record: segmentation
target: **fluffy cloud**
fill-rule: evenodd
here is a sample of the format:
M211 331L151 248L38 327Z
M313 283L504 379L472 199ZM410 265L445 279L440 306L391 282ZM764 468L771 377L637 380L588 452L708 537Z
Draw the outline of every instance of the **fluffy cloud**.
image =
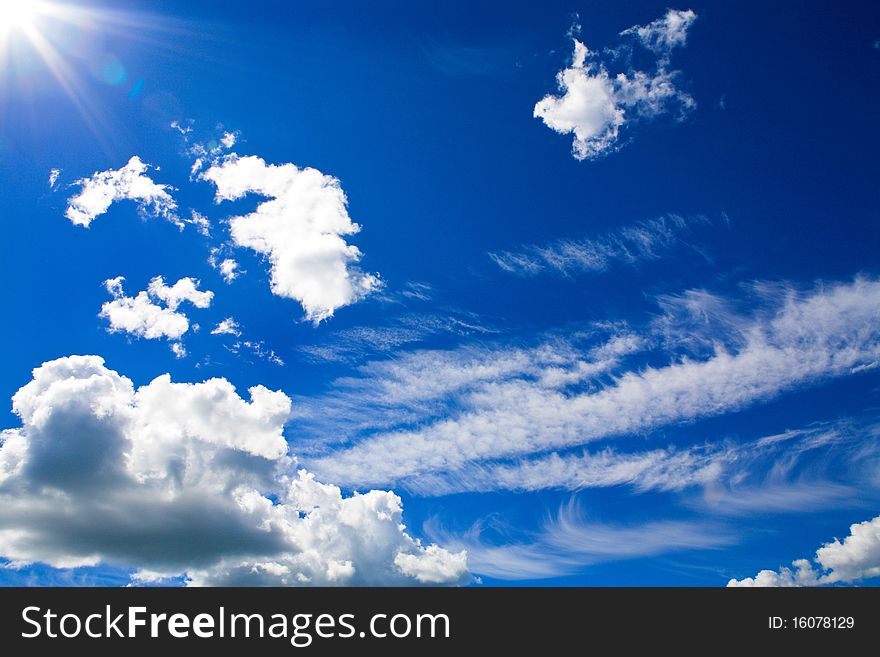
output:
M573 38L574 48L572 65L556 74L560 95L547 95L534 106L533 117L541 119L551 129L561 134L574 134L572 153L577 160L594 159L606 154L615 148L624 124L640 118L650 118L675 110L682 116L696 105L694 100L676 86L677 71L668 70L669 52L672 47L685 44L687 29L696 17L694 13L670 10L665 17L646 26L636 26L621 33L636 35L640 44L655 52L657 65L652 73L633 69L611 76L606 66L579 40Z
M186 315L177 311L181 302L188 301L198 308L208 308L213 298L213 292L198 290L199 282L191 278L180 279L172 286L167 286L161 276L151 279L147 291L142 291L133 297L125 296L123 288L124 277L119 277L107 280L104 285L114 299L103 304L99 316L108 320L110 332L122 332L148 339L159 339L163 338L174 341L179 340L189 329L189 322ZM178 342L171 346L178 358L186 354Z
M145 215L164 218L180 225L180 219L176 216L177 204L169 192L174 190L171 186L155 183L146 173L150 167L134 155L126 165L119 169L93 173L91 177L78 180L75 184L81 187L80 192L69 199L65 215L73 224L88 227L93 220L107 211L112 203L123 200L132 200L136 202L141 213Z
M529 352L499 350L486 359L469 365L457 353L429 352L365 370L361 379L349 380L323 410L350 427L336 434L355 439L352 446L308 462L319 475L344 483L386 484L431 472L455 471L473 462L535 454L609 438L648 432L658 427L734 411L799 386L831 377L844 376L874 365L880 357L880 281L858 279L852 283L824 286L808 293L779 288L773 292L776 308L727 324L741 326L736 346L718 340L707 357L697 360L684 356L662 367L647 366L620 371L621 358L638 347L616 340L620 353L598 347L589 356L557 349ZM594 377L615 368L612 383L601 385ZM313 418L321 416L321 403L309 409ZM360 442L352 431L365 433ZM361 409L367 400L374 400L365 411Z
M347 199L337 179L312 168L301 169L292 164L272 165L258 157L230 154L203 172L199 177L216 185L216 202L239 199L249 193L255 193L270 199L259 204L253 213L232 218L229 223L232 240L238 246L250 248L266 257L270 263L271 287L274 294L297 300L302 306L308 319L316 323L331 317L336 309L356 302L380 286L380 278L356 268L362 254L355 246L347 244L344 237L358 232L360 227L351 221L347 209Z
M867 578L880 577L880 515L874 519L850 525L850 535L842 541L835 539L816 550L815 561L819 568L818 572L807 558L793 561L794 571L783 566L779 571L762 570L754 577L748 577L741 580L731 579L728 583L728 587L773 587L814 586L841 583L854 583Z
M3 431L0 452L0 555L17 567L37 561L61 568L106 563L137 570L136 582L183 576L192 584L358 584L455 583L467 580L465 555L422 544L405 532L400 498L391 492L377 490L345 498L338 487L318 482L310 473L296 469L296 460L289 453L282 429L291 409L288 396L257 385L249 390L250 401L241 398L225 378L190 384L173 383L167 374L139 388L95 356L71 356L42 364L13 398L13 410L21 420L21 427Z
M180 279L171 286L167 286L161 276L151 279L148 288L149 294L156 299L163 301L169 310L176 310L182 301L187 301L199 308L205 308L209 307L213 298L213 291L198 291L199 281L189 277Z

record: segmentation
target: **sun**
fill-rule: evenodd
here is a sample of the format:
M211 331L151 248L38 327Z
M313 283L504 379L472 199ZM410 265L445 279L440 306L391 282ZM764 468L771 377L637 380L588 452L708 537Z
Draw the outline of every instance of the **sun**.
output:
M41 3L36 0L0 0L0 34L6 34L18 30L25 31L32 27L34 21L41 9Z

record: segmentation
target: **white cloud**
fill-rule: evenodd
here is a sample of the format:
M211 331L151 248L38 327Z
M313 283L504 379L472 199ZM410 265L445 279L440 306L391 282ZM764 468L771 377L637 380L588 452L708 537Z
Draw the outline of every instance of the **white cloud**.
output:
M129 379L107 368L98 356L73 356L44 363L12 399L22 426L4 431L0 448L0 555L18 567L38 561L58 568L106 564L138 570L135 581L152 581L183 575L191 584L372 585L463 582L468 579L465 555L423 545L403 527L401 499L392 492L376 490L344 498L337 486L320 483L310 474L297 468L282 431L290 409L289 397L258 385L250 389L248 402L223 378L192 384L174 383L166 374L137 389Z
M754 577L748 577L741 580L731 579L728 583L728 587L772 587L813 586L843 583L854 583L867 578L880 577L880 515L874 519L851 525L849 535L842 541L835 539L816 550L815 561L819 568L818 572L808 559L800 559L793 562L796 571L783 567L778 571L762 570Z
M645 47L659 53L667 53L675 47L682 46L686 44L689 29L698 16L691 10L682 10L668 9L666 14L661 18L655 20L646 26L634 26L622 32L621 35L635 35Z
M428 283L416 281L411 281L406 283L405 287L399 294L406 298L421 301L427 301L431 300L433 292L432 286Z
M679 493L683 504L716 515L732 516L773 512L798 513L858 504L870 490L877 490L876 465L880 456L880 424L862 421L847 420L813 425L781 434L743 442L714 436L707 442L685 447L674 446L625 452L607 448L596 451L579 450L505 460L471 463L458 469L426 473L400 480L400 486L413 494L425 496L439 496L459 493L504 491L525 492L553 489L576 491L588 489L627 486L637 495L648 491Z
M238 263L233 259L227 258L220 262L218 266L218 270L226 283L231 283L239 275L237 271L238 269Z
M320 343L301 346L297 349L311 360L329 362L356 362L364 359L371 355L396 353L404 345L420 342L430 337L444 334L457 336L494 333L493 329L482 325L474 318L467 315L462 316L450 311L449 315L439 315L418 313L404 315L394 318L394 322L387 326L360 326L336 331L324 336Z
M200 284L198 280L188 277L180 279L171 286L167 286L162 277L158 276L151 280L148 287L149 294L156 299L163 301L169 309L176 310L182 301L187 301L199 308L208 308L213 298L213 292L197 290Z
M252 340L239 340L230 345L224 345L225 348L232 353L240 355L246 353L250 354L259 359L267 361L279 366L284 366L284 361L270 348L266 346L264 342Z
M235 145L237 141L237 134L230 132L225 132L222 136L220 140L223 147L227 149L231 149Z
M347 380L328 407L339 421L371 434L350 447L310 461L310 467L322 476L347 484L390 483L425 473L456 470L474 462L533 454L582 445L595 440L647 432L662 426L730 412L828 377L844 376L880 357L880 282L859 278L852 283L824 286L811 292L779 291L777 309L756 315L744 326L741 347L732 348L719 341L709 356L698 361L684 356L664 366L617 371L610 385L582 385L606 367L618 367L619 357L598 354L592 359L551 351L544 357L558 359L558 364L542 363L530 352L496 353L491 361L472 368L443 352L428 352L414 361L403 359L366 370L362 379ZM321 403L299 405L314 417L321 415ZM358 407L371 398L376 403L365 412Z
M574 134L572 153L577 160L598 158L616 148L622 126L639 118L651 118L670 111L677 111L681 117L695 106L694 100L676 86L677 71L668 71L669 50L674 46L684 44L687 29L696 17L692 12L680 12L670 11L665 18L643 27L635 26L622 34L636 33L642 44L657 53L656 70L651 73L632 69L611 76L605 65L578 39L573 39L574 48L572 65L556 74L560 95L549 94L535 104L533 116L542 119L547 126L561 134Z
M205 237L210 237L210 231L211 225L207 217L195 210L191 210L190 219L179 218L175 223L182 229L186 224L193 225L199 233Z
M162 217L179 225L180 219L176 216L177 204L169 192L174 190L170 186L156 183L146 174L150 167L141 161L138 156L133 156L126 165L119 169L93 173L91 177L78 180L75 184L81 187L80 193L68 199L65 215L75 225L88 227L93 220L107 211L112 203L122 200L132 200L136 202L141 213L147 216Z
M146 291L141 291L134 297L126 297L121 289L122 276L104 282L109 292L114 295L114 299L104 303L99 316L109 321L109 330L113 332L123 332L149 339L165 338L171 340L178 340L189 328L189 322L184 314L175 312L155 303Z
M597 563L664 554L677 551L716 548L733 542L735 537L718 525L688 521L656 521L631 525L606 523L588 520L575 502L571 501L561 507L555 516L547 521L540 531L519 540L496 543L487 538L485 523L478 523L461 534L451 533L429 522L427 527L432 537L455 549L466 550L471 572L505 580L523 580L564 576L584 570L586 566Z
M331 317L336 309L354 303L381 286L380 279L375 275L364 273L356 266L362 254L355 246L347 244L342 237L358 232L360 227L351 221L347 209L347 200L338 180L311 168L301 169L292 164L270 165L259 157L230 154L203 172L199 177L216 185L216 202L238 199L253 192L270 199L259 204L253 213L232 218L229 223L233 242L238 246L250 248L265 256L270 263L271 285L273 294L297 300L305 311L306 317L316 323Z
M110 332L121 332L147 339L165 339L177 341L189 330L190 326L187 316L177 310L181 302L188 301L198 308L209 308L214 292L198 290L199 283L196 279L188 278L179 279L173 286L167 286L161 276L151 279L147 291L142 291L132 298L124 295L123 284L124 278L120 276L104 282L106 289L115 298L103 304L99 316L108 320ZM184 357L187 351L177 342L170 346L178 358Z
M212 335L229 335L240 336L241 332L238 323L231 317L227 317L218 324L211 332Z
M57 183L61 173L61 170L57 168L52 168L50 172L49 179L49 185L50 189L54 191L57 187Z
M532 347L504 347L466 346L450 351L427 350L396 353L393 359L369 362L360 368L361 377L346 377L336 382L336 391L322 398L298 400L295 411L301 426L326 440L328 436L345 437L346 441L354 441L359 430L373 431L410 423L427 426L435 418L455 415L458 406L468 404L472 398L487 389L513 381L528 380L541 387L552 389L569 385L584 385L607 373L626 356L642 348L642 339L621 330L598 345L582 351L569 339L549 338ZM416 326L426 323L416 315Z
M644 260L654 259L682 242L682 235L687 232L694 223L706 223L705 219L699 218L688 220L676 215L668 215L621 228L593 238L575 240L569 239L559 240L543 245L528 245L513 251L493 252L488 254L492 261L504 271L522 276L533 276L549 270L564 275L587 272L603 272L618 263L631 265Z
M211 249L208 261L211 267L218 271L225 282L229 284L241 275L240 267L237 261L232 258L222 258L222 253L224 249L220 247L215 247Z

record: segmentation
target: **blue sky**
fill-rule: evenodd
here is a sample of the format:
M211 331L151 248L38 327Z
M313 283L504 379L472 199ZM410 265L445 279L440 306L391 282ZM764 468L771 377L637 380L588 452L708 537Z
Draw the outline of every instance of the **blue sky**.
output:
M0 372L0 397L21 400L4 407L0 523L0 583L168 582L221 583L448 583L586 585L722 585L767 571L758 583L875 584L880 573L879 448L880 279L877 175L878 13L862 3L625 3L319 3L192 2L38 4L30 23L0 29L0 196L4 366ZM149 202L138 202L121 172L136 155ZM167 291L186 278L213 293L206 305ZM150 518L141 505L159 490L173 519ZM104 180L116 195L103 209L85 194ZM84 489L80 474L112 471L115 476ZM269 506L260 515L240 497L245 489ZM264 404L247 393L256 385L278 393ZM228 282L216 266L228 258L238 267ZM209 221L209 236L189 221L194 210ZM323 483L292 484L301 468ZM62 360L74 355L99 355L105 362ZM137 312L178 324L149 324ZM577 130L591 138L579 153ZM374 488L390 494L349 497ZM54 516L44 506L66 499Z

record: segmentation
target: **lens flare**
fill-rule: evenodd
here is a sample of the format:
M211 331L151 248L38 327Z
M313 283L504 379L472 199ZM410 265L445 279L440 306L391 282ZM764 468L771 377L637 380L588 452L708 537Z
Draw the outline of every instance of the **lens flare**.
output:
M96 99L95 82L117 88L132 99L140 97L145 82L138 77L132 78L121 54L130 53L133 45L150 48L152 52L188 52L185 45L199 31L188 23L156 14L130 9L109 8L100 3L83 0L0 0L0 135L16 116L26 116L25 120L35 120L36 114L15 111L28 105L34 93L45 93L47 76L65 94L102 150L111 153L116 137L113 131L118 127ZM107 44L120 44L122 52L114 53Z

